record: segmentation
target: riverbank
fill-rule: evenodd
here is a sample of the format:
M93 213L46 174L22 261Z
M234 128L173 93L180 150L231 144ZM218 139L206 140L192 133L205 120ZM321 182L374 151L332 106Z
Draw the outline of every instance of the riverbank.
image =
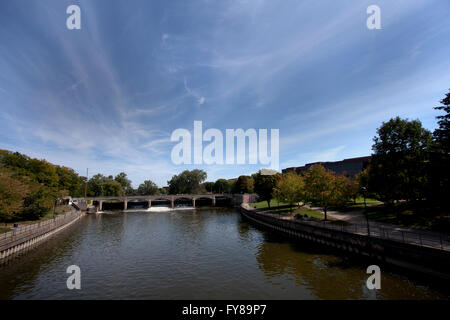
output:
M339 226L330 223L295 219L259 211L245 204L241 206L241 215L253 223L276 232L301 240L329 247L349 254L371 259L380 263L387 264L450 282L450 242L448 238L431 238L419 233L408 233L401 231L377 229L369 230L362 225Z
M4 262L9 257L14 255L39 243L72 224L81 218L85 214L80 211L73 208L70 211L64 214L56 216L52 219L37 222L33 224L27 224L13 228L11 231L0 234L0 263Z

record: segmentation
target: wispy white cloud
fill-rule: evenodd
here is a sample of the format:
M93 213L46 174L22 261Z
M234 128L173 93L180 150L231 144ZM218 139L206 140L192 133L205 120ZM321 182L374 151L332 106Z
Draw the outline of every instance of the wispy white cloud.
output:
M202 96L195 91L189 88L187 84L187 80L185 76L184 79L184 86L187 93L192 96L196 99L198 104L201 105L206 101L206 98Z

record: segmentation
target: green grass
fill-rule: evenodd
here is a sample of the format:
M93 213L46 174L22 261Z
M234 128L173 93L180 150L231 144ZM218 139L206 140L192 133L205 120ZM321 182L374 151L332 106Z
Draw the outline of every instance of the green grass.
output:
M271 199L271 207L269 210L268 206L267 201L264 201L256 203L252 203L251 206L262 211L278 214L285 216L295 216L296 214L307 215L309 220L323 221L324 215L322 212L307 208L303 207L298 207L294 206L291 211L289 204L282 202L278 205L278 201ZM342 224L346 225L350 223L338 220L331 219L333 218L328 217L329 223L338 224Z
M10 230L11 232L11 229L7 227L0 227L0 234L9 232Z
M359 208L364 208L364 200L361 196L356 199L356 203L353 202L349 203L348 207L351 208L356 208L361 209ZM369 207L378 205L383 204L382 202L375 199L366 198L366 206Z
M268 209L268 206L267 201L260 201L262 202L252 203L251 206L257 209ZM274 199L273 198L270 202L271 207L274 207L288 205L288 203L282 202L280 202Z

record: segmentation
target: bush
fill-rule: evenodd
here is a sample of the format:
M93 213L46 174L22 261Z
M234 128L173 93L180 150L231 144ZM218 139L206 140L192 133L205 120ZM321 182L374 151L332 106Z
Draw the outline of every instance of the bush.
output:
M24 206L22 211L20 214L20 218L23 220L37 220L44 216L52 210L54 203L54 199L51 194L47 192L42 188L27 196L24 200Z

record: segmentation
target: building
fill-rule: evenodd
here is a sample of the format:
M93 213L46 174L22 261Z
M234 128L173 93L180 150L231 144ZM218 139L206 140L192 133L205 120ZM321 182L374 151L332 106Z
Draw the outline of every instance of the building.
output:
M325 168L334 172L339 175L343 174L349 176L353 176L357 174L366 168L372 156L364 156L366 157L361 157L345 159L341 161L329 162L319 162L309 163L303 166L299 167L293 167L287 168L282 170L283 173L292 172L300 173L309 170L312 166L320 164Z

